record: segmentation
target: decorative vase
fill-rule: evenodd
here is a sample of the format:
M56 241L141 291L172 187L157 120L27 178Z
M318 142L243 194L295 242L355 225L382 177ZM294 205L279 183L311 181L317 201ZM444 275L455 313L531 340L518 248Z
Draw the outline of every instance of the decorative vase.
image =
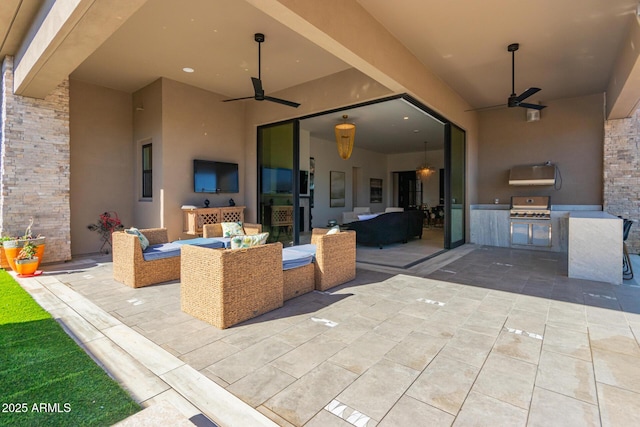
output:
M31 276L35 275L40 261L38 257L27 259L14 259L14 264L15 266L14 271L20 276Z
M37 237L39 238L26 239L22 239L8 240L3 242L4 254L7 260L9 265L13 271L17 272L15 265L15 260L23 246L28 242L32 242L36 248L36 256L38 260L41 260L43 256L45 248L45 237Z

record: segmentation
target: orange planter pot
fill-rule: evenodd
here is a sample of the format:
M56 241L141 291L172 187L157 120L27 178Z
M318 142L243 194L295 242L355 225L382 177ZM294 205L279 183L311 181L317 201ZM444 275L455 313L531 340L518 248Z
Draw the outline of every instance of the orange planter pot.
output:
M13 271L17 272L15 263L14 261L20 251L26 242L31 241L36 247L36 256L40 262L43 258L45 247L44 241L46 240L43 236L39 238L31 239L26 239L12 240L3 242L4 255L9 265Z
M0 267L6 270L6 269L10 268L10 265L4 251L4 247L2 246L0 246Z
M14 270L18 275L23 276L33 276L36 272L40 261L38 257L30 259L19 259L21 260L16 259L14 260L15 270Z

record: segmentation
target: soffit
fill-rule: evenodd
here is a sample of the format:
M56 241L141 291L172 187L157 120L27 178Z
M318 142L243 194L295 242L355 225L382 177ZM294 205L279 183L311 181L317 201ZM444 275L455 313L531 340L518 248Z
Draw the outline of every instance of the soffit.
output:
M29 1L17 0L2 0L0 3L0 60L7 55L15 55L33 20L44 3L44 0L33 0Z

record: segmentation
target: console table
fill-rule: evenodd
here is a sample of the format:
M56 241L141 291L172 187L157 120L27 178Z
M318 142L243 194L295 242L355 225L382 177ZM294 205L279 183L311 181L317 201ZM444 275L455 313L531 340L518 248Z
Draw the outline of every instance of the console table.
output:
M230 206L226 207L198 208L182 208L183 212L183 232L192 235L201 235L203 230L203 225L208 224L212 224L224 222L244 222L244 206Z

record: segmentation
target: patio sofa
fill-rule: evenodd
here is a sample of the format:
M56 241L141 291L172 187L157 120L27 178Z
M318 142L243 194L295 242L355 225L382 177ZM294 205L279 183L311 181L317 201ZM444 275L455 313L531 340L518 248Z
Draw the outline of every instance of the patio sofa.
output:
M371 214L370 207L354 207L352 211L342 212L342 224L347 224L359 220L358 215Z
M381 248L387 244L396 243L400 242L405 243L412 237L422 237L424 215L422 211L418 210L408 210L401 212L393 212L383 213L371 219L356 221L348 224L345 227L356 232L356 241L358 244L379 246Z
M314 290L325 290L355 278L355 232L327 233L330 229L314 229L311 244L283 248L280 242L238 249L211 249L189 245L183 246L181 250L181 307L184 312L222 329L229 327L282 306L287 300Z
M183 240L172 242L168 242L167 228L140 229L139 231L148 239L149 247L143 252L138 236L121 231L112 233L112 243L113 273L114 279L134 288L146 286L180 278L180 248L184 245L198 245L210 248L221 248L225 246L223 239L201 238Z

